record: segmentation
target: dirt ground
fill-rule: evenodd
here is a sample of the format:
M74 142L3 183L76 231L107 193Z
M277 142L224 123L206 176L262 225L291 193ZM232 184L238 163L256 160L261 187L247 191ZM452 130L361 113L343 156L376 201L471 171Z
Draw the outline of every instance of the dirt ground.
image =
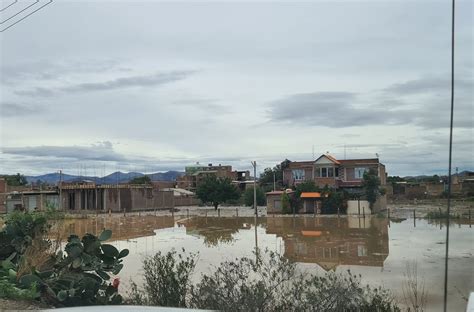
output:
M32 310L39 310L44 309L49 307L45 306L38 302L28 301L18 300L0 299L0 311L11 311Z

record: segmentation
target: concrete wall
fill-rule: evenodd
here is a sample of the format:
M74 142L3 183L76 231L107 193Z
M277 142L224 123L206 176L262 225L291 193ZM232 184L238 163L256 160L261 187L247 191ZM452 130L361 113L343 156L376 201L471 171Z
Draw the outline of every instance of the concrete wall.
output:
M370 209L370 205L368 201L366 200L360 200L360 213L359 210L359 201L357 200L348 200L347 203L347 214L350 215L359 215L357 214L363 215L363 214L367 215L374 214L387 209L387 196L379 196L373 206L373 209Z
M120 188L111 188L83 189L66 189L62 190L63 209L72 212L88 211L95 212L95 211L102 212L126 212L156 209L168 209L174 207L174 197L172 191L162 191L150 188L130 187L132 188L122 187Z
M348 200L347 203L347 214L350 215L358 215L359 213L359 201L357 200ZM365 200L360 200L360 215L364 214L368 215L372 214L372 211L371 211L369 202Z
M266 196L267 206L267 214L278 214L282 213L282 209L281 200L282 195L280 194L274 194L276 195L271 194L273 195L268 195Z
M179 196L175 196L174 199L174 205L175 207L182 206L196 206L200 204L200 200L198 198L194 197Z

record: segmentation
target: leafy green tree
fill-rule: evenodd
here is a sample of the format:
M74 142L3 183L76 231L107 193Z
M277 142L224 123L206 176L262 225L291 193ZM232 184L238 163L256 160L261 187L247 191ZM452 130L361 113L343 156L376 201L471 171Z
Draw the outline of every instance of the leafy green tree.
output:
M214 175L212 175L205 178L198 186L196 192L196 196L204 203L211 203L214 207L216 211L219 204L229 200L238 199L240 196L238 189L232 184L230 178L219 178Z
M374 169L370 169L370 170L365 172L363 176L363 178L362 185L364 190L365 196L370 205L371 209L372 208L377 199L381 194L380 184L380 180L378 176L376 171Z
M345 204L347 197L348 199L348 194L342 191L326 191L322 193L328 196L324 197L322 201L322 213L325 214L336 214L339 210L339 213L346 213L347 209L347 205Z
M146 176L136 177L134 178L129 181L130 184L151 184L151 180L150 177L145 175Z
M1 177L5 178L7 185L12 186L23 186L28 184L27 180L25 176L19 173L15 174L17 175L4 175Z
M281 197L282 213L285 214L290 214L292 211L292 207L289 195L286 192L282 194Z
M274 180L280 187L283 186L283 173L284 169L286 169L291 161L287 159L284 159L286 160L272 168L265 168L263 173L260 176L259 180L259 184L262 186L269 185L273 185Z
M252 207L254 203L254 192L253 187L251 188L246 189L243 195L244 199L244 205ZM266 199L263 190L259 187L256 188L257 206L264 206L266 203Z
M295 195L298 198L300 198L301 193L306 192L319 192L320 190L320 188L313 182L315 181L304 181L296 186Z

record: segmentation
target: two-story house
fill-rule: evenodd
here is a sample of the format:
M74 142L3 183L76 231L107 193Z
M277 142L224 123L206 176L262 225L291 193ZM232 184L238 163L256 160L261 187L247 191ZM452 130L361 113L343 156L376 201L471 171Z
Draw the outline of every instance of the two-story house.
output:
M364 173L373 168L377 173L382 185L386 185L386 176L385 165L379 162L379 158L367 159L351 159L339 160L328 154L323 154L314 161L291 162L288 167L284 170L283 175L284 183L289 186L293 186L305 181L314 181L317 186L322 187L327 186L338 189L343 188L348 190L353 189L357 189L361 187Z

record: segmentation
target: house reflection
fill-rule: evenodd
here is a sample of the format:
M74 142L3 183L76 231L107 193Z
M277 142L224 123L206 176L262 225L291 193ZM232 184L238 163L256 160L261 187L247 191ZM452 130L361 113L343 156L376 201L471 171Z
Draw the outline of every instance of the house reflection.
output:
M81 237L87 233L98 235L105 229L109 229L112 230L112 237L111 241L126 240L155 235L155 230L174 227L174 217L162 216L158 217L154 216L135 216L119 217L115 216L113 217L100 217L93 219L67 219L62 222L56 227L54 227L51 236L55 238L59 236L59 238L65 239L71 234L75 234Z
M220 218L194 217L194 218L178 221L178 226L186 226L186 232L188 235L199 236L203 238L205 245L211 247L216 246L220 243L231 243L235 240L234 235L240 231L250 230L253 226L255 222L255 219L251 217L229 218L224 217ZM265 223L265 219L259 217L258 225L263 227Z
M361 218L324 218L301 217L297 218L267 218L267 234L275 234L283 239L285 248L284 256L296 262L315 263L326 270L333 270L339 265L356 265L382 267L389 253L388 232L388 220L373 217Z

